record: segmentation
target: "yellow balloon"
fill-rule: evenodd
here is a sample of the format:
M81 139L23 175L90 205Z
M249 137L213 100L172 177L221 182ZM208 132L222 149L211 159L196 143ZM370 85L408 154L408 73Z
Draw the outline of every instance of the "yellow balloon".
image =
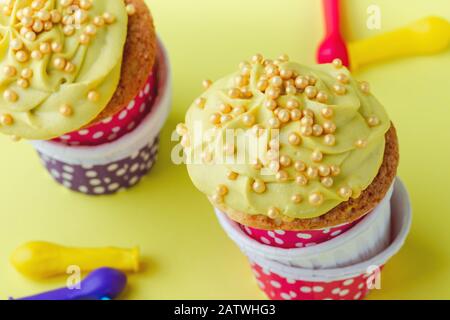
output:
M355 70L362 66L383 60L405 56L414 55L433 54L444 50L450 45L450 24L447 20L437 17L428 17L417 21L404 28L399 29L370 38L350 43L348 47L352 69Z
M46 242L29 242L15 249L10 260L13 266L21 273L26 276L31 278L42 279L60 275L67 274L68 267L75 266L79 267L82 272L91 271L103 267L108 267L128 272L137 272L139 269L139 248L126 249L110 247L102 248L80 248L66 247Z

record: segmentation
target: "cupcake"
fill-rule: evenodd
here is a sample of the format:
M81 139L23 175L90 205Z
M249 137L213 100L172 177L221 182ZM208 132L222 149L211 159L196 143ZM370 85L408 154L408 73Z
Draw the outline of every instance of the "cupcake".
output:
M10 31L3 36L4 55L0 57L3 102L0 106L0 132L12 136L15 140L22 139L32 140L44 164L55 179L67 187L80 192L91 194L103 194L112 193L136 184L151 168L157 153L159 132L169 108L168 63L164 49L157 39L151 14L143 0L85 0L43 1L11 1L2 5L2 11L6 13L1 22L4 27ZM146 135L139 134L139 131L147 131Z
M257 55L249 62L242 62L238 71L215 82L197 99L187 112L186 123L179 126L178 131L183 137L183 142L189 162L187 166L190 177L197 188L204 193L215 207L242 226L249 233L272 231L271 236L262 241L276 246L269 238L278 238L272 233L300 232L304 234L304 239L300 235L295 239L308 240L319 230L323 234L341 234L332 229L345 231L376 207L389 191L395 178L399 159L397 134L384 108L371 93L368 83L356 81L338 59L333 64L319 65L310 67L291 62L284 55L274 62ZM240 143L243 135L247 138L247 145ZM202 128L204 135L199 134L197 128Z

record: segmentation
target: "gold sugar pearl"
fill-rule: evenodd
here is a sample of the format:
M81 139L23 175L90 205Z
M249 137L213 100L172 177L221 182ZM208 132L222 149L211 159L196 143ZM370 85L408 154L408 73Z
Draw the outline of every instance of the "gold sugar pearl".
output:
M28 80L21 78L17 80L17 85L24 89L28 88L30 85Z
M267 215L268 215L269 218L274 219L275 219L280 216L281 213L279 209L275 207L271 207L268 211Z
M268 88L269 84L270 83L266 80L260 80L259 82L258 80L257 86L258 90L259 90L263 92Z
M29 17L31 18L33 16L34 12L31 7L26 7L22 9L22 16L25 17Z
M73 63L69 62L67 62L65 68L64 66L64 71L67 73L71 73L75 71L76 67Z
M29 28L22 26L24 27L21 27L20 31L20 35L24 37L26 33L30 31Z
M33 2L32 0L31 7L32 9L37 10L41 9L44 5L44 2L41 0L34 0Z
M324 143L329 146L334 146L336 143L336 137L332 134L327 134L324 138Z
M196 103L194 104L198 106L198 107L203 109L204 108L206 103L206 99L204 98L200 98L196 99L194 103Z
M29 41L35 41L37 36L36 37L36 33L32 31L28 31L25 35L25 39Z
M66 61L65 59L61 57L58 57L53 60L53 66L58 69L61 70L63 70L64 69L66 65Z
M286 155L282 155L280 158L280 162L281 166L286 168L287 167L291 166L292 165L292 161L290 157Z
M367 147L368 142L366 141L368 140L360 139L358 140L357 140L355 144L356 146L356 147L360 148L364 148Z
M66 117L73 115L73 111L72 107L68 104L63 104L60 108L59 110L60 114Z
M253 126L256 120L255 116L251 114L247 114L242 117L242 122L248 127L249 127Z
M232 112L235 116L237 116L241 115L247 111L245 107L246 106L238 106L234 108Z
M79 4L81 9L89 10L92 6L92 0L80 0Z
M46 21L44 24L44 30L46 31L50 31L53 27L53 23L50 21Z
M210 116L210 123L214 125L218 125L219 124L221 119L221 115L219 113L215 113Z
M29 59L29 55L26 51L22 50L16 52L15 56L17 60L18 61L22 63L27 62Z
M340 187L338 192L341 197L345 199L349 199L353 194L353 192L351 188L347 186Z
M344 95L348 92L347 91L346 87L342 84L335 84L334 86L333 84L333 89L336 94L339 95Z
M74 17L76 24L80 25L84 23L88 20L89 17L87 11L82 9L79 9L74 12Z
M311 86L315 86L317 83L317 79L313 76L308 76L309 83Z
M63 33L67 36L72 36L75 32L75 27L72 25L67 25L63 27Z
M15 67L13 66L7 65L3 67L3 74L7 77L14 77L17 73L17 71Z
M279 56L278 59L279 61L284 62L289 62L290 59L288 55L287 54L283 54Z
M295 180L298 185L302 186L306 186L308 183L309 182L307 177L303 174L298 174L300 175L297 175Z
M309 109L304 109L303 111L303 115L306 117L312 118L312 120L315 116L315 112L314 114L313 110Z
M267 97L274 100L278 99L281 93L280 89L278 88L273 87L269 87L266 91L265 93Z
M295 160L294 166L295 170L299 172L304 172L307 168L306 164L302 161L301 160L297 160L296 162Z
M132 4L128 4L126 7L127 14L130 16L134 15L136 13L136 9L134 5Z
M273 65L269 65L265 67L265 71L267 76L269 77L273 77L279 75L279 70L277 66Z
M321 162L323 160L323 156L324 157L322 152L318 150L316 150L312 153L311 158L313 162Z
M232 107L228 104L224 103L219 106L219 109L222 113L227 114L231 112L232 111Z
M291 85L288 85L285 90L286 91L286 95L295 95L297 94L297 90L295 86Z
M318 206L322 205L324 201L324 197L322 193L318 192L314 192L310 194L309 199L309 203L314 206Z
M235 77L234 82L237 87L241 87L241 88L249 84L249 80L248 76L245 76L239 75Z
M323 177L329 176L331 173L331 168L329 166L325 165L322 165L318 167L319 175Z
M264 59L263 55L259 54L255 54L251 59L252 63L257 64L262 64L264 60Z
M62 18L62 17L61 13L58 10L54 9L56 10L52 10L50 13L51 18L51 22L56 24L60 22L61 22Z
M238 180L237 179L239 175L238 174L238 173L231 171L229 173L228 171L227 178L232 181Z
M178 135L183 136L187 134L188 132L188 130L185 124L181 123L179 123L176 127L176 131Z
M303 90L307 87L309 86L309 81L306 77L302 76L298 76L295 80L295 86L299 89Z
M237 99L241 98L241 94L242 94L241 90L240 90L237 88L233 88L229 90L228 91L228 96L233 99Z
M307 116L303 117L300 121L301 125L306 126L312 126L314 124L314 120L313 118L309 116Z
M79 43L83 45L85 45L89 44L90 40L90 36L86 34L81 34L79 38Z
M115 16L110 13L106 12L103 14L103 18L105 22L105 23L110 24L114 23L116 19Z
M371 90L370 85L368 82L364 81L362 82L360 82L360 87L361 91L365 94L370 94Z
M23 48L23 42L19 39L15 39L11 41L10 45L13 50L17 51Z
M343 73L339 73L341 74L338 74L337 79L340 83L345 84L346 84L350 83L350 79L349 76Z
M319 174L318 168L314 167L308 167L307 171L306 169L306 173L308 177L308 178L313 179L317 178Z
M306 96L310 99L312 99L316 98L316 97L318 93L318 91L316 87L312 86L309 86L305 88L305 92Z
M221 196L225 196L227 195L229 191L227 187L224 185L219 185L216 190L217 194Z
M103 27L105 25L105 21L103 17L99 16L95 16L97 17L94 17L93 21L94 25L96 25L98 27Z
M313 132L313 130L311 126L301 126L300 128L300 132L302 136L307 137L308 137L312 136Z
M321 181L322 185L326 187L327 188L331 188L333 186L334 182L333 178L329 177L325 177L321 179Z
M270 162L268 166L271 171L275 173L276 173L280 170L280 166L281 167L279 162L275 160L274 160L270 161Z
M270 128L276 129L280 128L281 124L280 120L277 118L272 118L268 120L268 124Z
M208 79L206 79L202 81L202 85L205 90L210 88L212 84L212 81Z
M220 119L221 124L224 124L232 120L234 118L230 115L229 114L225 115L222 115Z
M42 42L39 46L39 50L42 52L40 53L47 54L51 53L52 49L51 50L51 45L47 42Z
M291 79L293 75L293 71L291 70L285 69L281 69L280 71L280 75L282 79L287 80Z
M266 190L266 186L265 182L259 179L256 179L252 185L252 188L255 193L261 194L265 192Z
M303 198L300 194L296 194L291 197L291 201L296 204L300 204L303 200Z
M40 10L36 15L40 20L45 22L46 21L50 20L51 18L51 14L46 10Z
M275 87L281 87L283 84L283 80L280 76L276 76L270 79L270 84Z
M65 25L71 25L75 23L75 20L73 16L69 15L64 15L62 18L62 24Z
M63 46L61 43L54 41L53 43L52 41L51 48L54 53L58 53L62 52Z
M278 172L275 176L276 180L281 181L279 182L284 182L288 180L289 176L287 172L282 170Z
M278 160L279 155L278 150L279 149L270 149L272 150L268 150L266 155L267 159L272 160Z
M330 119L334 116L334 112L332 108L330 107L325 107L327 108L323 108L321 111L322 116L326 119Z
M35 60L41 60L43 57L43 55L41 51L37 50L33 50L31 53L31 58Z
M13 125L14 121L14 118L9 114L2 114L0 117L0 123L5 126L9 126Z
M290 113L289 111L285 109L281 109L280 111L279 109L278 116L277 114L279 120L283 123L288 123L290 120Z
M298 109L293 109L295 110L291 110L291 120L293 121L297 121L301 119L302 117L302 112Z
M289 109L294 109L299 107L300 105L300 103L295 99L289 99L286 104L286 107Z
M367 124L368 122L369 126L374 127L378 126L380 123L380 121L378 117L376 116L370 116L367 120Z
M97 102L99 100L100 96L100 95L97 91L93 90L91 90L90 92L89 90L87 97L89 101L93 102Z
M316 100L321 103L327 103L329 98L327 94L328 93L322 92L324 91L319 91L316 97Z
M18 99L19 98L17 93L14 91L10 89L8 89L4 91L3 96L6 101L11 102L16 102Z
M300 144L302 141L301 137L296 133L294 132L292 133L290 133L288 137L288 141L291 145L296 146L300 145Z
M247 88L242 88L241 93L242 93L242 97L246 99L249 99L253 97L253 94L250 88L246 87Z
M274 100L268 99L270 100L265 100L264 103L264 107L270 110L272 110L272 111L276 109L278 105L277 106L277 102Z
M339 175L340 175L341 171L341 168L340 167L336 165L333 165L330 167L331 171L331 175L335 177Z
M262 136L264 132L265 128L260 125L254 125L251 130L252 130L253 134L258 137Z
M32 27L32 26L34 22L34 20L30 17L24 17L21 19L21 23L23 27L27 27L28 28Z
M332 134L336 132L337 128L335 124L333 122L329 121L325 121L323 124L324 132L328 134Z
M324 130L322 126L318 124L314 124L316 125L313 125L312 129L313 131L313 135L317 137L321 136L323 134Z
M25 79L31 79L33 76L33 70L30 68L26 68L21 71L21 77Z
M336 69L339 69L343 67L343 63L341 59L334 59L332 63Z

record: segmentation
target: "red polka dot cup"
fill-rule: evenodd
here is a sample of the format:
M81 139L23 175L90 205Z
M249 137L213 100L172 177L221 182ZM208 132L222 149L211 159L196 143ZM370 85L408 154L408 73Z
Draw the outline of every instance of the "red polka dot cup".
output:
M339 235L328 241L312 246L305 246L293 248L281 248L264 244L256 240L243 231L240 225L232 220L225 214L216 209L217 216L223 228L228 235L241 249L246 255L259 256L265 259L276 261L285 265L308 269L322 269L348 266L358 262L364 261L374 256L385 249L388 244L391 228L390 222L391 218L391 205L390 201L393 190L392 186L386 196L370 214L365 216L361 221L344 233ZM272 236L281 240L281 232L273 232ZM295 235L300 241L304 240Z
M151 110L156 94L157 78L156 80L157 70L157 65L155 65L155 69L148 78L140 93L130 102L125 106L115 115L90 126L74 132L64 135L53 140L54 141L66 144L72 146L94 146L99 145L117 140L126 134L134 130L143 120Z
M241 229L249 236L262 244L280 248L290 249L295 248L302 248L311 247L323 243L343 234L355 226L362 218L351 223L339 225L334 227L314 230L296 231L274 230L262 230L242 225L240 225Z
M77 146L73 145L74 139L71 145L55 141L36 141L32 142L40 157L43 164L54 179L58 182L71 190L91 195L99 195L112 194L132 187L138 183L148 172L152 168L157 156L159 143L159 134L168 116L171 106L171 76L168 58L164 48L160 42L157 59L158 63L156 89L157 93L151 108L147 114L135 128L115 141L96 145ZM127 112L132 110L141 113L140 108L136 109L127 107Z
M392 234L385 249L366 260L343 267L316 270L299 268L285 265L275 261L265 259L256 255L249 255L252 269L258 285L271 300L360 300L366 297L371 290L383 290L383 282L382 271L387 262L402 248L410 230L412 218L409 196L404 185L398 180L395 185L395 190L391 200L392 208Z

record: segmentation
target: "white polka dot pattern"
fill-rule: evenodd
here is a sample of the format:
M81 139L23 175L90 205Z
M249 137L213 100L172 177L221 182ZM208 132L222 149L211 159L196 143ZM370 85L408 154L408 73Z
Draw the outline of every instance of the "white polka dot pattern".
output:
M152 168L157 156L159 144L159 138L156 139L137 152L137 156L133 155L119 161L105 165L91 166L69 165L41 154L39 154L43 163L54 179L62 185L75 191L90 195L101 195L112 194L131 187L138 183L148 172Z
M275 300L359 300L364 299L369 292L366 283L366 277L362 275L353 278L336 281L326 282L316 282L288 279L280 276L267 270L256 264L251 263L253 273L257 279L258 286L263 290L270 299Z

